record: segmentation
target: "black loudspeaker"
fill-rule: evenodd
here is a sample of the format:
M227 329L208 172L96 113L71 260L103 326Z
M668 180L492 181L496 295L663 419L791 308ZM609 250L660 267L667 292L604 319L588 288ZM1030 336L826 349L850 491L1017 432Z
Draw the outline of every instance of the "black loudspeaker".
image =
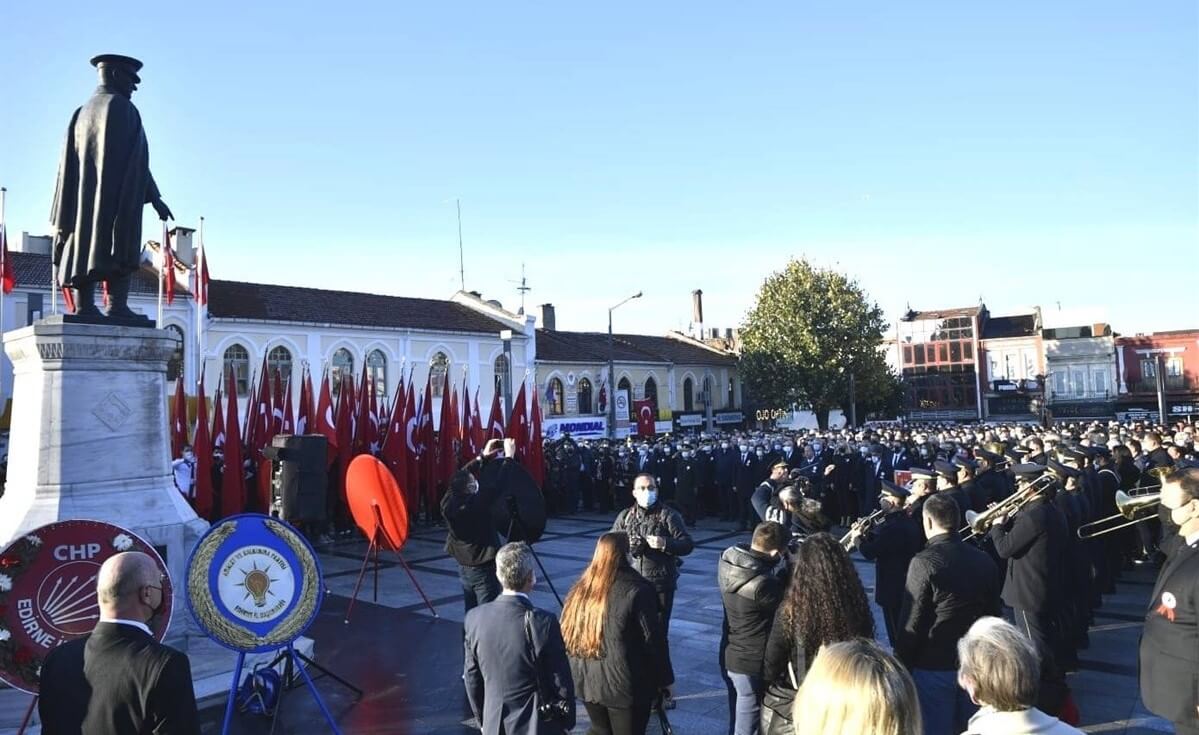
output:
M326 519L327 480L327 439L321 434L295 435L282 434L275 436L270 447L263 450L265 456L280 463L279 480L282 518L289 522L305 522L322 521Z

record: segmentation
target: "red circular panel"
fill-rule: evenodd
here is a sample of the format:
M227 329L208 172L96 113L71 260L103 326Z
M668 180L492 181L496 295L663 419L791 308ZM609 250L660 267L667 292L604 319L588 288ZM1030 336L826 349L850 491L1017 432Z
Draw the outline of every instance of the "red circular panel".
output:
M346 478L347 501L356 525L369 537L374 533L376 522L375 507L383 524L379 542L386 549L399 551L404 545L408 537L408 514L401 490L393 475L384 463L372 456L363 454L353 459L349 466Z
M47 654L57 646L90 633L98 620L99 612L96 594L96 577L103 562L121 551L138 551L151 555L163 573L163 609L150 627L160 642L169 626L172 603L172 589L166 566L153 547L132 532L108 523L85 520L69 520L43 526L15 540L0 553L0 679L18 689L34 694L38 692L38 672Z

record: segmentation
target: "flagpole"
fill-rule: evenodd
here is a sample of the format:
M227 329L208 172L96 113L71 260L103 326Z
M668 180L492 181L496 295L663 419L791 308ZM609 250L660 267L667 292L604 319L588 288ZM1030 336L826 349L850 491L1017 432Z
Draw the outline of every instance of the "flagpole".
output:
M204 246L204 217L201 215L199 222L199 255L194 264L196 276L195 282L196 293L193 294L196 307L196 331L197 375L201 380L204 370L205 353L203 335L204 323L203 314L206 304L205 284L203 282L203 272L205 255Z
M165 218L162 223L162 238L160 242L158 283L157 302L157 310L156 329L162 329L164 316L163 297L164 270L166 265L166 252L165 252L167 233L167 223Z

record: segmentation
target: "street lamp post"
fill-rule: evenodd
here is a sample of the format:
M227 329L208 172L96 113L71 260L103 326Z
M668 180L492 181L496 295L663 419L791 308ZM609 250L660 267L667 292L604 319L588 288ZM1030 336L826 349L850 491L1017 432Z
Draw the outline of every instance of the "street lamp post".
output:
M510 418L512 411L511 379L512 375L512 355L511 346L513 335L512 330L501 330L500 335L503 346L503 352L505 359L506 375L501 376L501 382L503 390L506 411L505 420Z
M616 414L615 409L616 386L614 376L614 350L613 321L612 316L615 309L634 299L639 298L644 294L640 291L635 294L626 298L608 309L608 350L609 354L608 367L608 382L609 388L608 411L608 421L607 434L609 439L615 439Z

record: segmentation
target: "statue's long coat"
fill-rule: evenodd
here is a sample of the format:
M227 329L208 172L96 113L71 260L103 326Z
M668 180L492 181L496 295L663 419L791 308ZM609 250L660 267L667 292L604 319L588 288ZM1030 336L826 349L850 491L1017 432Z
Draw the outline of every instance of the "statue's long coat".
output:
M69 125L60 166L51 220L57 234L54 258L60 283L67 287L116 278L137 271L140 261L143 205L160 197L149 168L148 144L140 115L130 99L101 86L89 100L75 112Z

